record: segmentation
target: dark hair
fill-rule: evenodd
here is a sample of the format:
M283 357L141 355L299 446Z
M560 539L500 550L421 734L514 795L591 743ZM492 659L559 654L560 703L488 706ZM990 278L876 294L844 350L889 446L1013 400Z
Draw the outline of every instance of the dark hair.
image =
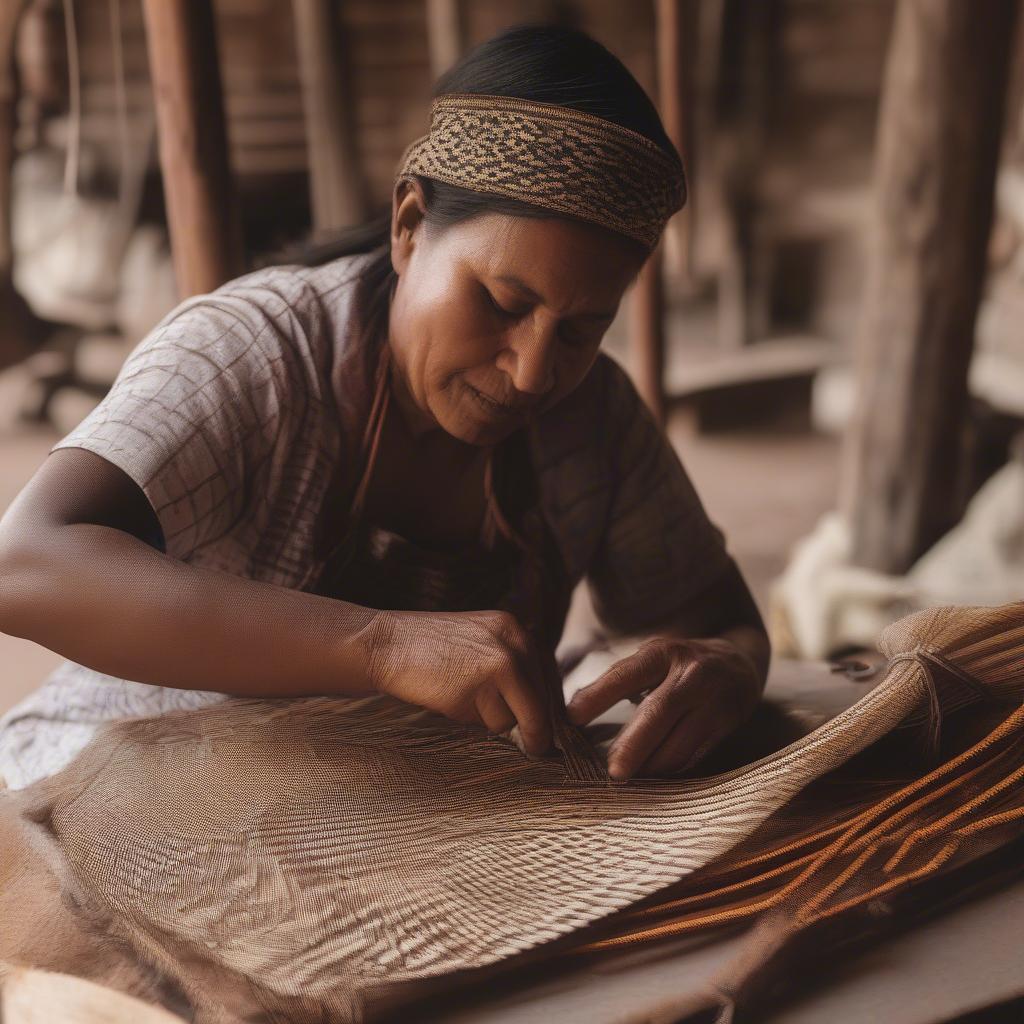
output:
M664 129L654 104L624 64L596 40L578 30L564 27L528 25L510 28L476 47L436 81L433 97L453 93L473 93L506 96L556 104L595 115L640 133L673 156L678 156ZM359 276L366 298L367 329L373 333L383 322L395 277L390 255L390 208L365 225L349 229L329 241L307 247L298 259L312 266L347 255L377 251ZM443 228L488 212L534 217L566 216L522 201L470 190L418 175L424 194L427 223Z

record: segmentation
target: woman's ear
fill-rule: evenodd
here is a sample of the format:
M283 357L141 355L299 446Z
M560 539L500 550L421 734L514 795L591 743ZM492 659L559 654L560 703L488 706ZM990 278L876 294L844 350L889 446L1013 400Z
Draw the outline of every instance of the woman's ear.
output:
M391 260L395 272L400 275L411 257L416 240L421 236L422 232L417 230L423 222L426 210L425 200L420 183L415 179L402 179L396 182L393 194L391 228Z

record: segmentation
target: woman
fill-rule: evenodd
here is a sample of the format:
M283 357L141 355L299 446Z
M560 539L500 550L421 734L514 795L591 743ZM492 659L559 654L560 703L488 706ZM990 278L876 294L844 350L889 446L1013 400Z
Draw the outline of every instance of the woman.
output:
M646 643L572 698L569 719L582 725L625 697L639 703L637 713L609 749L610 776L671 774L691 765L746 717L760 698L769 659L768 639L748 589L676 457L622 370L598 348L625 292L685 196L682 167L649 99L622 64L587 35L555 28L518 28L480 45L437 83L429 133L408 147L398 171L387 227L360 250L313 267L278 266L256 271L178 306L133 350L104 401L58 444L0 522L0 627L67 657L43 686L0 720L0 770L13 788L50 774L74 757L102 721L201 706L238 695L274 697L378 691L499 733L518 725L526 752L541 756L552 746L552 695L561 696L554 654L574 584L586 577L600 618L610 630L643 635Z

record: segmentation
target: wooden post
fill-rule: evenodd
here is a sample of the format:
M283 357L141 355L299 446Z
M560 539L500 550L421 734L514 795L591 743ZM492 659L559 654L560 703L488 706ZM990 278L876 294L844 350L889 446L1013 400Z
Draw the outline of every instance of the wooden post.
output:
M656 0L655 15L655 28L657 47L658 94L661 117L668 136L684 159L689 193L686 206L673 219L667 229L675 250L674 270L686 281L691 277L691 217L694 183L690 170L689 151L689 117L693 79L689 71L689 30L694 20L691 16L689 0Z
M665 353L665 300L663 276L664 246L662 241L645 263L633 287L630 301L629 338L634 378L639 392L658 422L665 424L666 400L664 381ZM655 21L657 44L657 84L658 102L667 134L681 154L685 151L686 116L684 112L688 90L682 75L685 0L656 0ZM688 265L685 255L688 245L684 234L679 249L683 273Z
M633 287L630 302L629 336L633 366L633 376L640 394L658 422L665 423L664 354L665 350L664 301L662 277L662 247L660 243L644 265Z
M12 201L12 172L16 123L17 89L14 54L17 31L25 4L20 0L6 0L0 7L0 369L16 363L30 353L32 346L28 335L32 318L25 302L16 291L13 284Z
M768 99L771 94L771 58L779 9L777 0L727 0L723 15L723 34L731 48L724 61L730 72L726 80L727 129L721 142L723 245L719 278L719 339L725 347L738 348L764 338L769 329L768 275L765 264L766 249L757 236L758 197L757 190L765 144Z
M365 179L360 170L353 128L351 92L345 73L344 47L337 19L337 6L334 0L292 0L306 130L314 236L321 236L365 220L369 211L369 199Z
M964 506L962 443L967 407L967 377L978 305L984 279L1011 46L1017 9L1016 0L988 0L983 11L960 0L901 0L896 12L880 112L873 233L863 314L858 337L859 381L858 408L847 439L841 505L852 531L854 563L891 573L902 573L960 518Z
M458 61L464 51L464 25L460 0L426 0L427 26L431 71L432 75L435 79Z
M718 117L718 100L721 77L722 39L726 0L694 0L695 9L692 33L693 45L690 49L691 75L690 123L688 129L688 168L691 186L691 195L688 201L689 267L691 278L695 281L708 275L709 268L717 268L720 261L720 233L712 229L723 220L720 213L723 203L721 176L718 170L715 140Z
M142 0L159 136L159 152L179 296L183 297L211 290L244 270L244 260L236 195L231 185L225 123L212 0Z
M16 109L17 93L14 55L17 32L25 4L22 0L6 0L0 7L0 276L10 276L13 257L11 230L11 181L16 123Z

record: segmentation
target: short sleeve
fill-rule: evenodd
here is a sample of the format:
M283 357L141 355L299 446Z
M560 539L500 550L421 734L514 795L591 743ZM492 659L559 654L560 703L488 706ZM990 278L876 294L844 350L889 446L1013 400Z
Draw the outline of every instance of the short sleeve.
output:
M621 632L638 632L662 622L715 581L731 564L723 532L710 519L679 457L622 368L610 359L606 396L608 460L612 483L607 524L586 575L595 610L604 625Z
M72 447L88 449L122 469L145 493L162 527L167 555L186 560L227 533L243 513L258 468L273 452L280 410L275 382L278 361L272 346L273 332L260 329L259 318L203 295L184 304L170 314L129 353L112 386L100 403L50 451Z

